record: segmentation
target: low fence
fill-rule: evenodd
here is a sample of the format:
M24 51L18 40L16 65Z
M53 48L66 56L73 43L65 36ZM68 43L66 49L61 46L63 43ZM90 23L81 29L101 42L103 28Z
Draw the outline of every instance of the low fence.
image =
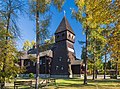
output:
M39 77L42 78L51 78L49 77L54 78L70 78L77 77L81 77L81 74L77 74L69 75L56 75L44 74L39 74ZM19 77L22 78L30 78L29 75L30 74L20 74L16 77L19 78ZM34 74L34 79L36 76L36 74Z

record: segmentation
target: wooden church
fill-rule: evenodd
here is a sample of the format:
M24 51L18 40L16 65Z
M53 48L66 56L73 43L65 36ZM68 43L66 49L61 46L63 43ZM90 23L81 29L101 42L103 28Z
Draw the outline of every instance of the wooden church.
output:
M55 43L51 45L48 49L42 52L40 52L40 73L41 75L48 74L50 78L51 77L73 77L75 75L80 75L81 73L81 61L76 58L74 47L75 38L75 34L70 25L66 17L64 16L62 20L55 33ZM20 66L25 66L26 68L26 72L24 72L28 74L30 73L34 73L34 75L36 70L35 65L36 63L30 60L29 56L31 55L35 56L36 52L36 48L32 48L34 49L31 49L26 52L24 52L24 54L20 59Z

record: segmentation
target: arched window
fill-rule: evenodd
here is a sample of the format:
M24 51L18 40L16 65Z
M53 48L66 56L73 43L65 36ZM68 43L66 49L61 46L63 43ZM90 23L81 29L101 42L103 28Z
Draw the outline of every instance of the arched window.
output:
M61 70L64 70L64 67L62 65Z
M62 61L62 57L59 57L59 61Z
M58 67L60 66L56 66L56 70L58 70Z

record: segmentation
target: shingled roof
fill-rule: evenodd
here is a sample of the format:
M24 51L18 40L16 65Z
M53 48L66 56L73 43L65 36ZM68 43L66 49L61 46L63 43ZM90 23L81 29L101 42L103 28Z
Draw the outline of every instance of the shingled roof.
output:
M66 17L64 16L62 20L55 33L56 34L60 32L62 32L66 30L67 30L73 33L74 35L74 32L71 27Z

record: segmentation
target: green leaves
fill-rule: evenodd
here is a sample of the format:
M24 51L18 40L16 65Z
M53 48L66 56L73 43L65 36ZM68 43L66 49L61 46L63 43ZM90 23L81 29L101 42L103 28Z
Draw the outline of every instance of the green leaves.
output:
M5 76L6 80L13 79L14 77L14 75L17 75L15 74L20 73L20 67L16 65L18 62L18 55L17 57L18 53L18 52L16 48L15 47L14 41L10 39L11 40L7 41L8 44L6 44L6 41L7 40L3 39L1 40L0 41L0 62L1 66L0 67L0 71L3 71L3 65L5 65L4 70L4 72L0 72L0 79L1 81L5 79L4 78Z
M45 16L41 21L40 26L39 24L40 28L39 31L40 37L39 35L40 43L41 44L45 43L45 38L46 40L49 36L49 32L48 28L50 24L51 16Z
M2 4L0 6L0 21L1 19L0 24L0 65L1 63L0 70L0 81L5 82L6 80L13 79L17 73L20 73L20 67L17 65L16 65L18 62L18 51L17 51L15 42L14 38L19 37L20 37L20 34L19 29L16 23L16 19L18 15L18 11L21 11L21 8L23 3L20 2L20 0L2 0Z
M75 0L75 4L79 7L78 8L82 10L84 8L85 4L85 0Z
M65 1L66 0L51 0L53 3L55 7L57 7L58 10L61 11L63 5Z
M99 58L104 55L104 52L107 52L111 57L112 58L116 60L116 59L120 60L120 55L119 57L120 50L119 52L120 48L120 30L119 31L120 27L119 25L120 23L120 5L119 7L120 2L119 0L115 0L113 3L113 0L76 0L75 3L78 8L78 11L72 11L75 13L73 13L77 20L81 22L85 31L86 28L88 28L88 45L89 43L88 47L89 55L90 55L96 59L96 63L99 62ZM83 16L83 12L85 15L87 16Z
M24 51L28 51L29 49L33 48L34 45L35 47L35 41L30 42L29 40L26 40L23 45L23 49Z
M9 29L9 33L13 35L12 36L16 37L14 38L19 38L20 36L20 31L18 30L20 30L17 23L16 22L17 18L18 18L20 13L24 14L23 13L24 11L23 6L24 8L24 2L21 0L1 0L2 4L1 2L0 9L0 20L1 20L3 24L5 29Z
M23 45L23 50L26 51L28 51L31 47L32 49L31 45L32 46L30 42L27 40L26 40Z
M50 5L54 4L55 8L56 6L59 11L62 9L62 5L63 5L65 0L39 0L39 9L38 7L39 13L43 14L49 10L50 9ZM30 9L31 13L35 13L37 9L36 8L36 2L38 1L34 0L29 0Z

